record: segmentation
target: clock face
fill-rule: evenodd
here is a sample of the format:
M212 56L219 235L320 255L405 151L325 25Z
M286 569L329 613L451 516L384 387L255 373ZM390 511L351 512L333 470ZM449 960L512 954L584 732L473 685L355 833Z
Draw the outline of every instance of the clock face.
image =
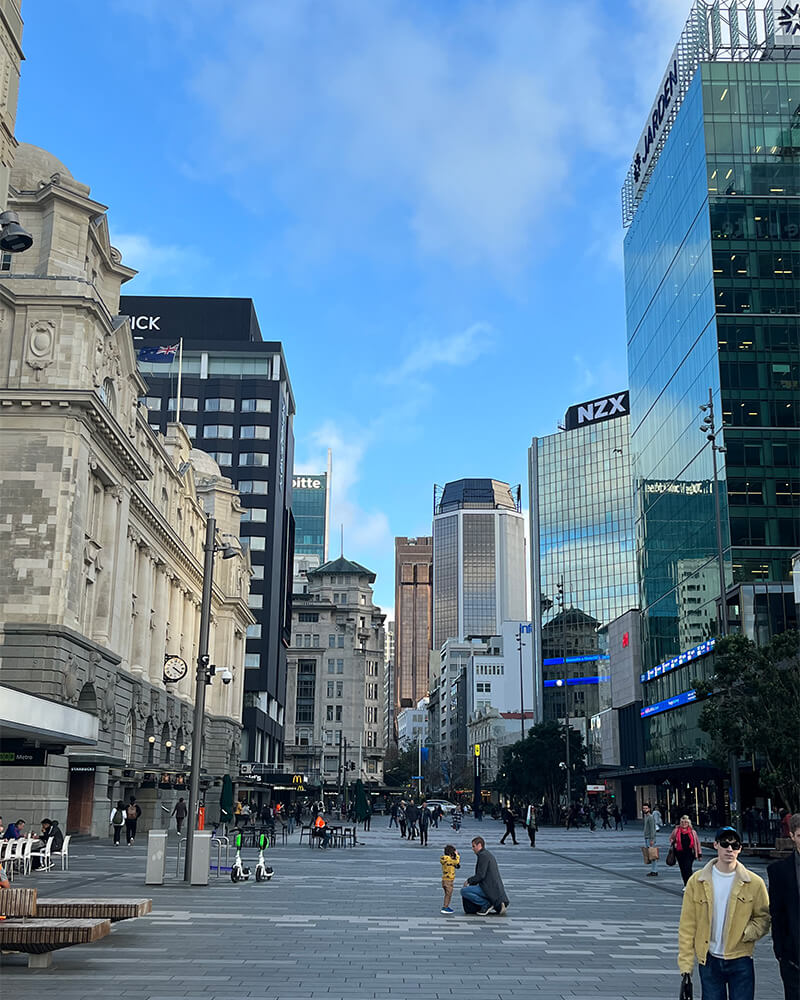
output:
M163 674L165 682L176 682L183 678L187 672L187 664L181 657L175 656L170 656L165 659L163 670Z

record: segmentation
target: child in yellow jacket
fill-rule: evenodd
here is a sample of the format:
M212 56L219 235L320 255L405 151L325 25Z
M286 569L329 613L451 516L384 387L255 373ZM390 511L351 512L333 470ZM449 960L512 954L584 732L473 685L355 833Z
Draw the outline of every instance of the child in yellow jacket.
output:
M455 870L460 867L460 857L457 851L453 845L449 844L445 846L444 851L440 858L440 862L442 870L442 880L441 882L444 893L444 899L441 910L442 913L449 914L454 912L450 906L452 896L454 887Z

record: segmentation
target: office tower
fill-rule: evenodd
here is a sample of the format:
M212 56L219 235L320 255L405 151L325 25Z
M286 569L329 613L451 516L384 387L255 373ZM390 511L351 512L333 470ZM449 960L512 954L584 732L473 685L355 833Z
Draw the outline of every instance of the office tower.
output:
M791 626L796 619L790 592L790 559L800 543L800 260L798 254L800 171L797 119L800 108L800 37L792 5L760 0L746 4L720 0L713 4L695 3L658 91L623 188L631 437L637 506L636 535L641 591L646 763L653 765L705 756L706 738L696 725L700 707L692 703L695 679L709 673L706 640L723 630L715 508L720 507L726 611L731 624L759 638ZM717 431L719 477L714 477L712 444L698 427L711 390Z
M533 615L534 663L543 667L539 690L544 689L544 719L564 717L566 703L570 716L586 720L598 710L597 688L606 652L602 628L639 602L635 558L633 494L630 463L628 393L623 391L572 406L567 410L561 432L532 440L529 451L531 574L534 609L539 597L540 613ZM563 601L558 587L563 583Z
M500 634L503 621L527 620L525 549L523 516L521 512L520 489L492 479L462 479L434 489L433 544L433 568L434 650L440 650L446 640Z
M398 536L395 540L395 673L394 710L410 708L427 695L429 661L432 642L432 537L407 538Z
M331 454L329 450L328 455L328 468L325 473L309 474L294 474L292 481L292 512L295 523L295 534L293 576L294 580L293 591L297 593L307 592L307 574L309 570L317 568L327 560L329 536L331 465Z
M286 759L296 771L308 774L313 785L331 792L358 778L368 784L382 784L385 728L384 715L385 615L373 602L374 572L342 556L308 572L308 593L294 596L292 640L288 658L287 693Z
M239 491L244 509L240 531L242 545L249 549L253 569L249 602L257 623L247 630L242 760L274 764L282 761L286 673L286 646L290 636L290 606L294 526L291 512L294 399L281 343L263 341L251 299L122 296L120 310L130 317L141 370L148 383L147 405L151 427L163 433L169 420L179 419L197 445L210 454ZM170 351L171 363L164 363L160 349Z

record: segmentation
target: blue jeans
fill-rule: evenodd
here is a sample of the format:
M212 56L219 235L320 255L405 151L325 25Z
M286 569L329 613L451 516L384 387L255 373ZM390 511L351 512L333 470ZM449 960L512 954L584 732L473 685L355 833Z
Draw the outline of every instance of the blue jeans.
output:
M699 964L699 970L702 987L702 1000L754 1000L755 981L753 959L748 957L726 960L708 954L705 965Z
M461 897L477 905L482 909L490 906L490 902L479 885L468 885L461 888Z

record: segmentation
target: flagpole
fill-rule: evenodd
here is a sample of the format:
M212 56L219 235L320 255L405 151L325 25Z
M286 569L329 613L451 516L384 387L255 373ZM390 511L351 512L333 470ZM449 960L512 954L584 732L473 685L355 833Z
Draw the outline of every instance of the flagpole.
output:
M179 341L179 363L177 387L176 410L176 423L180 422L181 393L182 373L182 350L183 338L181 337Z

